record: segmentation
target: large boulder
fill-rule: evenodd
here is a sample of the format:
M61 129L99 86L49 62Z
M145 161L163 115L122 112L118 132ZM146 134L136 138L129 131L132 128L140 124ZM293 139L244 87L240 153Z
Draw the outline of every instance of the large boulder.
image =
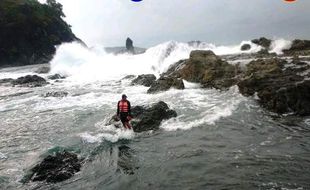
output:
M40 87L45 85L48 84L45 79L39 76L35 75L26 75L28 76L20 77L12 81L11 83L15 86L15 85L27 87Z
M190 58L186 60L182 60L176 63L169 68L167 72L162 75L168 77L180 78L190 82L199 83L204 87L211 87L219 89L225 89L230 87L237 82L235 77L237 76L238 69L234 66L222 60L216 55L212 51L196 50L190 53Z
M131 82L132 85L142 85L148 87L150 87L156 80L156 76L152 74L142 74L144 75L140 75Z
M161 77L156 81L154 82L148 90L147 93L151 93L150 94L169 90L170 88L179 89L184 89L185 87L182 79L173 77Z
M155 104L154 104L150 107L133 107L132 111L132 115L134 118L133 122L132 120L132 125L135 132L141 132L151 130L155 130L159 128L160 124L163 120L169 119L177 116L177 113L173 110L169 109L168 105L165 102L161 101Z
M54 183L60 182L66 180L70 178L76 173L80 171L81 165L81 159L79 159L77 155L73 153L65 151L61 152L58 152L54 155L49 155L45 158L44 158L42 162L38 164L33 168L31 170L29 175L25 177L24 182L28 182L29 180L34 181L44 181Z
M264 37L262 37L258 39L253 39L251 42L260 46L264 47L265 49L269 49L272 41L271 40Z
M249 63L243 77L238 84L239 89L242 94L246 96L257 94L259 101L262 105L264 107L271 111L282 114L285 113L289 113L293 112L299 115L310 115L310 81L304 80L304 77L300 75L292 68L288 68L286 60L276 59L259 59ZM299 72L305 71L309 68L305 66L303 71L299 67Z
M159 129L159 127L162 121L165 120L172 118L177 116L177 113L173 110L169 109L168 105L165 102L161 101L159 102L154 104L150 106L138 106L132 107L131 111L133 118L131 122L134 131L136 132L140 132ZM114 115L108 123L110 125L114 125L117 127L122 127L120 123L118 118Z

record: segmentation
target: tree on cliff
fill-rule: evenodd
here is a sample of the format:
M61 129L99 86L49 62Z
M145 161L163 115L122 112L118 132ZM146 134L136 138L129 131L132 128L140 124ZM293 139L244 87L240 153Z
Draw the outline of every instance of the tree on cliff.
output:
M0 66L6 65L8 66L32 64L43 63L47 62L51 60L56 50L55 46L60 44L63 42L70 42L76 40L78 40L72 32L70 26L63 20L64 14L62 10L62 5L54 0L47 0L47 4L42 4L35 0L0 0Z

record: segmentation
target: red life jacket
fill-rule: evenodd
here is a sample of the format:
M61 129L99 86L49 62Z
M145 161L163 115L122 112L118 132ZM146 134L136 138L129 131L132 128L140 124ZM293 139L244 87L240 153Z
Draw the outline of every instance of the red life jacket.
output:
M128 102L126 101L120 101L119 104L119 108L120 112L128 112L129 110L128 106Z

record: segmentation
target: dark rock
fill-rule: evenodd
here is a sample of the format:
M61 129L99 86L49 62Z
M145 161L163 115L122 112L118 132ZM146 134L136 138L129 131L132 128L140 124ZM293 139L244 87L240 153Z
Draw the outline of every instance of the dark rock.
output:
M171 88L179 89L183 89L185 88L182 79L173 77L161 77L156 81L154 82L148 90L147 93L156 93L162 91L166 91L170 89Z
M265 49L269 49L271 44L271 40L264 37L262 37L258 39L253 39L252 42L253 43L261 46L265 48Z
M310 54L310 40L301 40L297 39L293 41L291 47L287 50L283 50L283 53L286 55L293 56L297 55L304 56L309 56Z
M76 173L80 171L81 165L81 161L76 154L65 151L62 152L58 152L54 155L49 155L45 158L44 158L42 162L38 164L33 168L31 170L32 174L31 175L27 177L29 178L33 181L44 181L54 183L60 182L66 180L70 178Z
M69 93L64 91L57 91L55 92L48 92L42 96L46 97L64 97L68 96Z
M39 68L34 72L41 74L49 73L50 71L50 67L48 66L44 66Z
M48 79L53 80L61 79L65 79L66 77L59 74L53 74L55 75L51 75L47 77Z
M261 59L253 61L247 65L247 69L243 77L238 84L239 89L242 94L246 96L250 96L256 93L262 106L266 108L271 111L282 114L292 112L299 115L310 115L310 81L305 81L303 76L297 75L296 71L292 69L287 69L286 70L284 66L288 63L284 60L278 59Z
M141 85L149 87L155 82L156 78L156 76L152 74L148 74L144 75L140 75L135 79L133 80L131 84L134 85Z
M177 113L173 110L169 109L168 105L164 102L161 101L149 107L142 106L138 106L132 107L131 113L133 117L133 119L131 122L134 131L137 132L141 132L151 130L155 130L159 129L160 124L162 120L166 120L177 116ZM112 124L118 126L116 127L121 127L121 125L117 117L113 116L111 120L110 120L108 124L110 125Z
M125 80L132 79L136 77L135 75L128 75L123 78L120 80Z
M150 130L154 130L158 129L162 120L171 119L169 118L176 117L177 113L173 110L169 109L168 105L164 102L161 101L157 103L148 108L144 108L144 112L141 112L141 107L133 107L132 111L132 115L134 119L132 122L132 125L135 132L141 132Z
M171 66L166 73L162 75L175 78L181 78L190 82L199 83L204 87L211 87L219 89L225 89L237 83L235 78L238 72L238 68L222 60L211 51L196 50L191 52L189 59L180 61Z
M306 50L310 50L310 40L303 40L295 39L292 43L291 48L288 50L293 51L297 51Z
M117 163L118 169L122 170L125 174L130 175L132 175L136 172L134 171L140 167L135 167L137 160L135 159L134 152L131 148L126 145L122 145L118 147L118 156Z
M0 84L12 83L11 82L15 80L11 78L6 78L4 79L0 79Z
M126 39L126 49L130 52L134 53L134 49L133 42L129 37Z
M17 78L19 79L14 80L11 82L13 85L17 85L29 87L40 87L45 85L48 84L45 79L39 76L35 75L26 75L28 76Z
M251 45L249 44L243 44L241 47L241 51L246 51L251 49Z

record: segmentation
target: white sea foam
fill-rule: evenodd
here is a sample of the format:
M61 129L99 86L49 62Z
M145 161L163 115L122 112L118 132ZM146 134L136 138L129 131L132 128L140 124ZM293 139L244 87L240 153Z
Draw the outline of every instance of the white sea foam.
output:
M271 53L275 53L281 55L279 54L283 54L283 50L289 49L291 47L292 43L291 41L283 39L279 39L272 41L270 49L271 49L270 51Z
M251 53L259 51L261 47L249 41L243 41L241 44L232 46L216 46L212 44L202 43L195 45L190 45L187 43L182 43L173 41L169 41L150 48L145 53L137 55L123 54L118 55L108 54L105 52L103 47L97 46L90 49L85 47L78 43L67 43L58 47L55 57L51 62L51 73L58 73L64 75L69 76L68 80L89 83L95 81L103 81L115 79L131 74L137 75L150 73L159 76L159 74L167 70L170 65L182 59L188 58L191 51L196 50L211 50L218 55L245 53ZM245 43L251 44L251 49L247 51L241 51L240 48Z
M89 143L94 143L101 142L104 140L112 142L116 142L122 139L133 139L135 135L133 131L134 130L129 130L121 128L115 128L113 125L114 130L110 130L108 131L95 133L87 132L79 134L83 141Z

